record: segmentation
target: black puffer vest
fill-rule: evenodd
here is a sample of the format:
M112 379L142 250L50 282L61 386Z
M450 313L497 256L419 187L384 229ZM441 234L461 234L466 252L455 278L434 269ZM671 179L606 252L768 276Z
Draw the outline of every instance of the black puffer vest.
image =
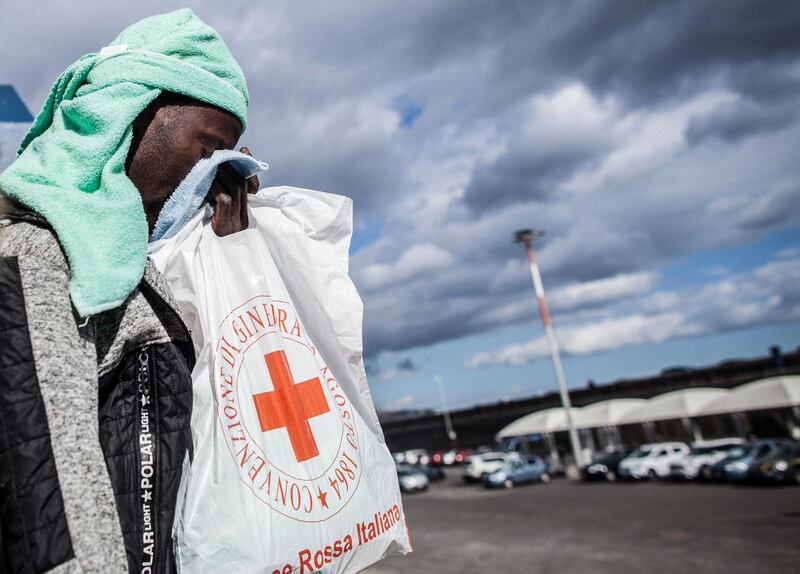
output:
M30 212L18 210L5 214L5 225L0 231L0 573L39 573L53 568L108 572L167 573L175 570L171 536L181 470L191 447L191 372L195 359L191 339L163 279L149 260L141 284L120 307L94 316L86 324L75 316L68 299L69 266L45 220ZM86 392L72 392L76 389L94 389L95 397Z

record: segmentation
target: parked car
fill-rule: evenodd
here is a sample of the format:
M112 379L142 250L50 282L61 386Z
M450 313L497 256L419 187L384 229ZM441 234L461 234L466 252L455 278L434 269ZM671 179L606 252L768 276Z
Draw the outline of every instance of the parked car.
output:
M431 465L437 465L452 466L452 465L461 463L465 459L464 450L462 449L451 449L449 450L439 450L431 455Z
M760 482L774 483L778 484L783 483L796 484L800 484L800 443L786 444L776 455L768 458L758 466L753 473L756 480Z
M689 452L689 448L685 443L677 442L645 443L633 451L619 463L617 473L618 478L625 479L664 478L668 476L671 464L679 459Z
M469 452L464 449L453 449L445 451L441 450L435 452L431 457L431 464L436 465L441 465L450 466L460 464L466 461L467 457L469 456Z
M406 464L397 464L397 469L398 479L401 492L409 493L426 490L429 486L430 482L424 471Z
M484 474L488 474L496 471L506 464L514 460L520 460L520 456L516 453L492 452L487 452L480 454L475 454L470 457L469 462L463 475L464 482L473 483L480 481Z
M693 443L690 451L683 457L670 464L669 478L676 480L710 480L713 465L724 458L726 458L733 449L739 449L746 442L740 438L731 437L707 441L700 441Z
M404 452L403 462L412 465L418 464L425 465L429 464L430 460L430 457L428 453L425 449L412 449Z
M432 482L442 480L446 477L444 471L439 467L427 465L417 465L413 467L418 469L425 473L431 483Z
M550 476L547 471L547 467L543 460L538 456L534 456L527 459L518 458L505 463L498 469L493 472L482 475L482 481L486 488L498 487L512 488L518 485L536 482L549 482Z
M737 447L732 447L724 458L717 462L711 465L710 478L714 482L726 481L725 470L726 465L732 462L740 460L749 453L752 447L751 443L746 443Z
M616 451L598 453L594 456L590 463L582 468L581 477L584 481L604 480L613 481L617 480L618 464L628 455L628 451L620 450L614 450Z
M725 474L725 479L732 482L744 482L752 480L756 477L750 472L755 469L768 459L779 453L785 445L792 444L792 440L784 438L778 438L776 439L765 439L753 442L750 448L746 454L737 460L731 461L724 465L723 469Z
M453 464L458 465L466 463L471 455L471 451L467 449L458 448L460 449L455 449L455 459Z

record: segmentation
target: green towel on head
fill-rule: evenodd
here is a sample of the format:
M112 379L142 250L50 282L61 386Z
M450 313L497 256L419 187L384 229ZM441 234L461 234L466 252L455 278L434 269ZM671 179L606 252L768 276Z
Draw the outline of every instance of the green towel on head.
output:
M132 139L132 121L163 91L175 92L216 106L234 114L246 127L248 96L244 74L217 33L187 9L145 19L125 29L111 45L96 53L86 55L70 66L55 83L41 112L22 142L15 162L0 175L0 188L8 196L41 214L54 229L71 265L70 295L77 313L83 317L119 306L134 289L142 278L147 255L148 229L140 194L125 173L125 163Z

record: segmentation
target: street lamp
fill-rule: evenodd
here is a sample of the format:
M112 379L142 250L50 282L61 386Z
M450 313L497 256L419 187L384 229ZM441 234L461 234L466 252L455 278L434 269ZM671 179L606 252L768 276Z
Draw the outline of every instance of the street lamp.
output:
M433 377L435 383L436 382L439 389L440 397L442 405L442 410L447 436L454 445L457 435L453 428L451 420L445 392L444 383L440 374Z
M559 388L562 406L564 410L573 454L576 465L580 469L582 465L581 447L576 430L573 426L571 412L571 404L560 359L557 341L554 333L545 299L543 286L533 247L533 239L544 235L544 231L531 229L518 230L514 235L516 243L523 243L525 247L540 311L541 318L544 326L548 347Z

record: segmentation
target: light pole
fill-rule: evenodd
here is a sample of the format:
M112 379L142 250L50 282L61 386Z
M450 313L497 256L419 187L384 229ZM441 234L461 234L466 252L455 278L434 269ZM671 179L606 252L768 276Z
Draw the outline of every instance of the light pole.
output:
M552 361L554 372L558 383L561 400L565 413L568 430L575 463L580 470L582 464L581 447L577 433L572 422L570 399L560 359L557 341L554 333L545 299L543 286L533 247L533 239L544 235L544 231L529 229L525 229L515 232L515 242L524 244L534 285L535 292L538 302L541 317L544 327L549 351Z
M445 392L444 383L440 375L437 375L433 378L439 389L440 397L442 405L442 409L446 432L449 438L454 445L457 435L452 426L450 415Z

